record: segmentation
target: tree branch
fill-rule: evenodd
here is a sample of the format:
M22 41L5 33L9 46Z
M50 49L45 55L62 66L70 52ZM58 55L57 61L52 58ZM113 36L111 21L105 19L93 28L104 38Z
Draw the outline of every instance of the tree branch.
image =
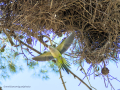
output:
M67 90L64 82L62 77L61 70L59 68L60 77L62 81L62 83L64 87L65 90Z
M3 31L6 35L9 40L9 41L11 45L11 46L15 45L12 40L12 38L11 38L9 33L3 28Z
M37 50L35 49L23 42L18 38L15 39L19 41L19 43L20 43L24 45L34 51L38 53L38 54L42 54ZM9 34L4 28L3 31L7 36L12 46L15 45L12 40L12 39ZM15 38L15 37L14 36L14 38Z
M19 43L20 43L26 46L32 50L38 53L38 54L42 54L37 50L35 49L23 42L19 39L18 38Z
M79 80L91 90L92 90L85 82L76 75L69 69L68 69L71 74Z

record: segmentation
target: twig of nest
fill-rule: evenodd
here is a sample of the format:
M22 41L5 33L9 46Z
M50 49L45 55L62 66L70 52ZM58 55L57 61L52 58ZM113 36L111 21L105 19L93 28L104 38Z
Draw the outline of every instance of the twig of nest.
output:
M26 40L28 44L32 44L32 39L31 38L27 38Z

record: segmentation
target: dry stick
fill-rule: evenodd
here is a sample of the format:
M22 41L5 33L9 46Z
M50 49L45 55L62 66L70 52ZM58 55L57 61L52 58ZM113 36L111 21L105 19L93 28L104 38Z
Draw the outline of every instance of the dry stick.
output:
M62 81L62 83L64 87L65 90L67 90L64 82L62 77L61 70L59 68L60 77Z
M53 40L49 39L51 38L46 35L41 35L44 37L48 38L50 42L51 46L52 44L53 46L52 41ZM44 46L48 47L48 45L46 43L45 44L43 40L39 39L39 40Z
M51 2L50 9L51 9L53 4L53 0Z
M42 54L40 52L30 46L23 42L19 39L18 38L19 43L20 43L26 46L32 50L40 54Z
M19 39L17 38L16 40L20 41L18 42L26 46L32 50L40 54L42 54L40 52L30 46L23 42ZM7 36L11 44L11 45L15 45L14 44L10 36L6 30L4 29L3 31Z
M111 90L113 88L115 90L115 89L111 83L108 77L108 76L107 74L108 81L111 86Z
M10 35L4 28L3 31L6 35L8 38L11 45L12 47L14 44L11 37L10 36Z
M85 74L85 78L86 76L88 81L90 85L90 86L96 90L98 90L96 88L92 87L90 83L87 75L84 69L81 64L80 65L82 68Z
M71 74L78 79L91 90L92 90L85 82L76 75L69 69L68 69Z

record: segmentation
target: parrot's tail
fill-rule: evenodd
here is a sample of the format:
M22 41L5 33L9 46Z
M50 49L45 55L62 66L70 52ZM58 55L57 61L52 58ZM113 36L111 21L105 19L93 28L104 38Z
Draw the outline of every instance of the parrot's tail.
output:
M69 69L67 68L70 68L70 63L69 62L64 59L66 58L60 57L61 58L57 60L57 64L60 69L62 68L62 70L65 70L69 75Z

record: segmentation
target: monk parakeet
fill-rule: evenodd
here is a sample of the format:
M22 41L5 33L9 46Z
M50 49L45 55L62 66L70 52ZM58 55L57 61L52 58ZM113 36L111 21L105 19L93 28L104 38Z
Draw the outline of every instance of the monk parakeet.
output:
M42 55L37 56L33 58L32 59L36 61L49 61L54 59L55 58L56 59L56 63L59 68L61 69L61 67L64 71L65 69L67 73L69 73L68 68L70 68L70 66L69 62L65 60L66 59L62 57L62 55L66 50L67 52L67 50L72 43L74 39L75 33L75 31L73 31L71 35L60 43L60 45L59 45L55 48L51 46L48 46L48 47L50 51L50 52L43 53Z

